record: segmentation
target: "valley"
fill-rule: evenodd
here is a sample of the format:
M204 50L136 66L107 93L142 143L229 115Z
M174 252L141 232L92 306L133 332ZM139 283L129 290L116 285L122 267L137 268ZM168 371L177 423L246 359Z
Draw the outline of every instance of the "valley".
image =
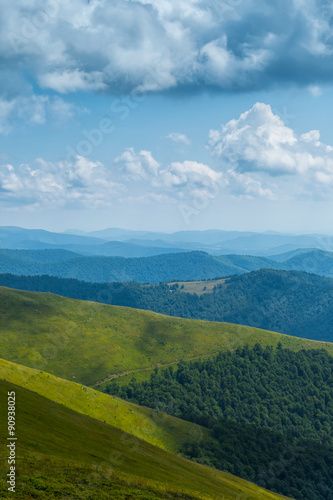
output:
M73 247L32 250L0 249L0 286L0 395L4 400L6 391L14 389L21 404L17 417L20 422L20 443L17 468L18 484L17 499L66 497L101 499L114 495L116 499L138 498L154 500L183 498L189 500L239 500L291 498L298 500L331 500L332 436L332 318L333 280L329 279L332 255L321 250L295 250L273 257L234 255L215 256L201 251L173 252L141 258L86 256L74 252ZM57 474L49 480L51 468L56 468ZM1 478L0 492L6 492L6 486Z

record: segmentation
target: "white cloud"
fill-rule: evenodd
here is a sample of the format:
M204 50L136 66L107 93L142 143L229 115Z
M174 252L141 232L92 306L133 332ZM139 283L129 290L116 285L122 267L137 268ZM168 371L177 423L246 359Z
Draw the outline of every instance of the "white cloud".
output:
M305 133L300 136L300 140L306 143L309 143L314 142L316 146L320 146L320 140L319 142L320 136L320 132L317 130L313 130L306 133Z
M16 167L9 164L0 166L0 202L9 205L25 206L76 207L95 207L111 205L114 197L126 189L123 185L112 180L107 170L100 162L94 162L78 155L74 163L62 162L48 162L40 158L31 164L21 164Z
M115 163L120 164L120 169L125 179L131 180L129 179L135 180L146 179L148 175L156 176L161 165L153 158L152 153L148 151L142 150L136 154L134 148L128 148L127 150L115 159Z
M10 117L15 107L15 100L8 101L1 99L0 100L0 134L8 134L11 128L10 125Z
M232 170L227 171L227 175L229 186L229 192L235 196L244 197L249 199L256 198L266 198L271 200L276 199L271 189L263 187L262 183L259 181L254 179L248 175L239 173Z
M160 174L157 184L166 187L181 187L188 186L205 187L217 182L222 178L222 174L215 171L206 165L193 161L184 161L183 163L179 162L173 162L165 169L160 172Z
M165 137L176 143L181 143L186 145L190 145L191 143L190 139L184 134L173 132L169 134L169 135Z
M77 113L83 111L70 103L65 101L56 95L52 97L45 95L32 95L28 97L21 96L8 100L0 99L0 134L6 134L11 131L13 122L18 118L28 123L39 125L44 125L48 117L55 122L60 122L65 121L71 118Z
M149 200L167 199L172 200L193 198L199 191L203 197L210 197L216 186L225 187L228 182L223 174L214 170L206 165L195 161L173 162L164 167L157 162L153 157L151 152L142 150L137 154L133 148L129 148L114 160L116 164L120 165L119 172L123 180L127 181L126 186L129 193L135 192L135 199L142 201L142 199ZM144 189L144 195L141 194Z
M330 184L333 188L333 147L322 143L320 139L320 134L318 130L314 130L298 135L273 113L270 106L262 103L256 103L251 109L241 114L239 118L230 121L222 126L221 130L211 130L209 136L209 146L213 155L217 157L223 171L228 171L229 178L239 181L247 186L247 190L257 190L259 196L264 195L271 197L272 193L269 178L281 179L287 177L295 179L295 188L298 194L314 192L317 197L322 190L322 186ZM266 183L266 188L261 187L262 182ZM251 173L251 180L246 176Z
M159 172L159 176L152 183L153 187L163 193L167 193L170 198L177 199L189 199L198 197L205 198L210 198L215 197L217 190L226 186L228 182L222 173L216 171L204 164L193 161L186 161L182 162L174 162Z
M106 84L102 80L103 76L101 72L96 72L86 73L76 69L73 71L65 71L42 74L39 79L39 82L42 88L47 88L62 93L68 93L83 90L101 90L106 89Z

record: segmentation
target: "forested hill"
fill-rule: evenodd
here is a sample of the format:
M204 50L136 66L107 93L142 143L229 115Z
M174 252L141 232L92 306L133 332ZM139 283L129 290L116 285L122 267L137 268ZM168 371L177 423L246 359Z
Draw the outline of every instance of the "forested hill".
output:
M9 273L19 275L48 275L63 278L72 278L88 282L109 282L116 281L120 282L135 281L143 283L158 283L162 281L183 280L199 280L245 273L261 269L269 269L300 270L326 276L333 276L333 253L317 250L313 250L295 255L283 261L277 261L272 258L237 255L223 255L218 257L199 251L176 253L137 258L84 256L64 250L0 250L0 273Z
M294 271L261 270L226 279L224 284L217 285L212 292L199 295L184 292L181 285L170 285L166 283L155 285L142 285L138 283L88 283L70 279L63 279L47 276L26 276L0 275L0 285L31 291L50 292L73 298L150 310L172 316L227 322L247 325L291 335L318 340L333 341L333 280L315 275Z

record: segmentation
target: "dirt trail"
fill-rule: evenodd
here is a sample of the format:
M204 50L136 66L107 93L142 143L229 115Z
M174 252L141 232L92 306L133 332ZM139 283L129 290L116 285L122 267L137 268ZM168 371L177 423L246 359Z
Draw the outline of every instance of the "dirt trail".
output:
M181 361L188 362L193 360L202 359L208 358L218 354L221 351L219 351L206 355L197 356L189 358L182 358L182 360L176 360L172 362L164 364L158 364L152 367L142 368L126 371L116 374L112 374L106 378L88 387L95 388L105 383L114 379L115 378L119 378L131 374L139 372L149 371L153 370L157 367L158 368L165 368L177 364Z

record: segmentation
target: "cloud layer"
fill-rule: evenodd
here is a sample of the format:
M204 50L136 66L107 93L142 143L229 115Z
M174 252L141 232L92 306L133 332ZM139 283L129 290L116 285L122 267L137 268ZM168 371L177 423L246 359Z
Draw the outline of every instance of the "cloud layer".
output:
M0 165L0 203L10 206L88 207L92 208L108 206L114 203L132 201L177 203L210 200L222 195L231 195L238 198L279 200L311 198L316 199L331 199L333 190L333 146L321 143L319 130L315 130L299 135L282 121L266 103L256 103L253 107L222 126L219 130L210 130L208 144L212 155L211 166L193 160L177 161L164 165L155 159L151 151L143 150L137 151L131 146L106 166L99 162L90 160L82 156L74 156L62 162L50 162L39 158L30 164L13 165L7 164Z
M18 119L23 121L24 123L42 125L46 123L48 117L57 124L72 118L75 114L86 111L79 109L71 103L67 102L60 97L56 96L51 97L46 95L32 95L28 97L20 96L8 100L0 98L0 134L7 134L11 131L13 122Z
M226 91L234 91L268 87L273 83L294 83L310 86L317 94L319 84L332 81L333 69L332 4L327 0L282 0L278 2L267 0L151 0L73 0L69 2L62 0L18 0L11 3L1 2L0 9L1 82L0 93L7 99L26 91L32 79L43 89L64 94L83 90L128 92L160 91L181 88L202 88L213 87Z

